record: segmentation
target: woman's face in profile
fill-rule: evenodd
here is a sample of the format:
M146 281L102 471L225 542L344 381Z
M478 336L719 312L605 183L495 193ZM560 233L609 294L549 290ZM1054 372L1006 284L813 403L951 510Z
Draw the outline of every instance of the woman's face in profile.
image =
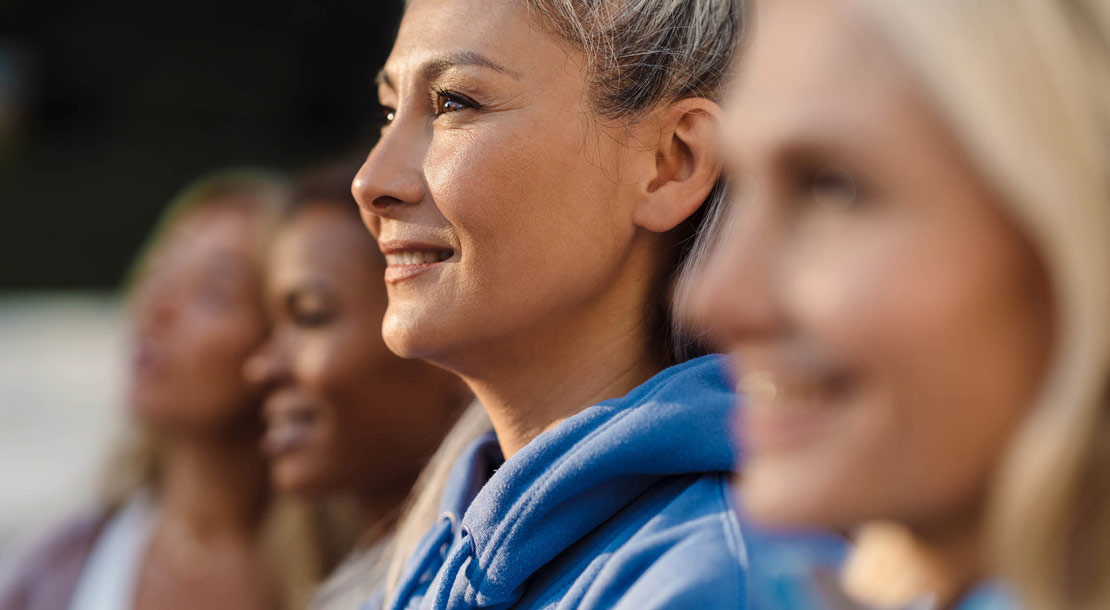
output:
M386 343L398 354L429 359L458 370L513 354L525 357L545 332L548 346L565 340L558 331L611 287L636 228L626 218L632 190L620 162L625 146L619 129L602 125L590 113L580 56L540 26L520 3L495 0L415 0L410 3L380 80L379 96L390 121L354 182L354 193L389 263L385 275L390 300L383 327Z
M920 526L975 514L994 464L1016 424L1035 397L1051 348L1052 316L1047 279L1036 254L919 91L912 76L878 34L843 2L787 1L761 3L759 20L740 69L723 136L736 192L731 222L693 298L704 322L725 333L745 397L737 431L745 446L744 501L756 517L772 522L847 527L878 517Z
M253 422L258 415L250 408L255 397L242 378L242 365L251 351L263 340L268 326L263 311L256 253L257 215L234 201L224 203L217 201L182 218L156 248L138 280L132 300L134 347L128 400L135 415L142 423L161 430L217 431L237 422Z
M268 262L268 299L274 322L272 336L247 364L247 376L268 386L264 409L267 426L264 447L272 462L272 480L280 490L299 493L378 490L397 481L408 481L441 435L459 398L458 383L452 376L425 363L398 358L388 350L381 339L381 323L387 300L381 281L383 258L353 210L341 209L345 202L306 202L279 230Z

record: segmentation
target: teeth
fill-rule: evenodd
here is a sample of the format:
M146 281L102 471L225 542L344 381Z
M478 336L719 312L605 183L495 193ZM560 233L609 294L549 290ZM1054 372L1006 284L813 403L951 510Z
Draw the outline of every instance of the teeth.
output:
M385 255L386 261L388 265L406 265L429 264L440 262L446 260L451 257L452 251L408 251L391 253Z
M748 398L752 406L768 408L781 408L792 405L801 405L810 404L822 398L823 389L819 384L799 383L786 384L765 373L754 373L746 376L738 383L737 391Z

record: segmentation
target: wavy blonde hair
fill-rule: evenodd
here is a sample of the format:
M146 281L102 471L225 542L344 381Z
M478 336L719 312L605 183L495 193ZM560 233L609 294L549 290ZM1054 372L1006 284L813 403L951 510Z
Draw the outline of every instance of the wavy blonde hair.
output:
M970 157L1035 244L1049 274L1058 317L1055 349L1044 387L1001 462L987 518L994 568L1016 585L1029 608L1048 610L1110 607L1110 365L1110 1L1093 0L854 0L916 73L926 93Z

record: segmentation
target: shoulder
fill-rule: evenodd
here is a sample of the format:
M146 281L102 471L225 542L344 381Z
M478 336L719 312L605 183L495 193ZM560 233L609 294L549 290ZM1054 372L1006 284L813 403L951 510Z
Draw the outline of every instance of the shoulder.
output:
M0 585L0 609L62 608L66 606L91 551L110 516L106 511L86 511L64 520L16 558L10 579Z

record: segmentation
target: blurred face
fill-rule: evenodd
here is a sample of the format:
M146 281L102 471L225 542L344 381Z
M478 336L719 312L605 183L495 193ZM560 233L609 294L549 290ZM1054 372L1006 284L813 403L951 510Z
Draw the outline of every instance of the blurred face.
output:
M759 23L741 69L724 135L737 193L732 222L701 279L694 305L703 319L728 337L745 401L736 429L746 448L743 500L756 517L772 522L846 527L880 516L923 528L973 514L995 461L1014 426L1034 397L1050 350L1052 317L1046 277L1030 246L1000 207L885 42L842 3L791 0L762 3Z
M634 180L622 178L620 162L625 150L620 130L593 122L585 105L585 81L578 55L560 47L555 39L531 20L521 3L492 0L416 0L409 5L393 49L381 76L380 97L392 120L356 178L354 192L389 264L384 273L390 299L383 326L385 341L397 354L430 359L455 369L504 355L506 346L560 335L559 330L592 308L611 290L636 231L630 216ZM515 354L529 354L523 346Z
M241 370L246 357L264 339L267 327L263 311L255 252L256 219L247 209L217 202L182 219L155 250L136 287L132 302L134 325L134 350L128 399L135 416L146 425L161 431L213 431L240 424L250 425L258 415L251 409L255 397L242 379Z
M461 395L459 382L452 375L421 362L401 360L386 348L379 332L387 301L381 282L383 258L353 212L326 202L304 206L279 232L271 255L268 282L269 303L275 323L271 338L247 365L247 377L268 387L264 410L267 426L264 447L271 459L274 485L288 492L316 492L352 489L372 491L399 481L408 483L452 422Z

